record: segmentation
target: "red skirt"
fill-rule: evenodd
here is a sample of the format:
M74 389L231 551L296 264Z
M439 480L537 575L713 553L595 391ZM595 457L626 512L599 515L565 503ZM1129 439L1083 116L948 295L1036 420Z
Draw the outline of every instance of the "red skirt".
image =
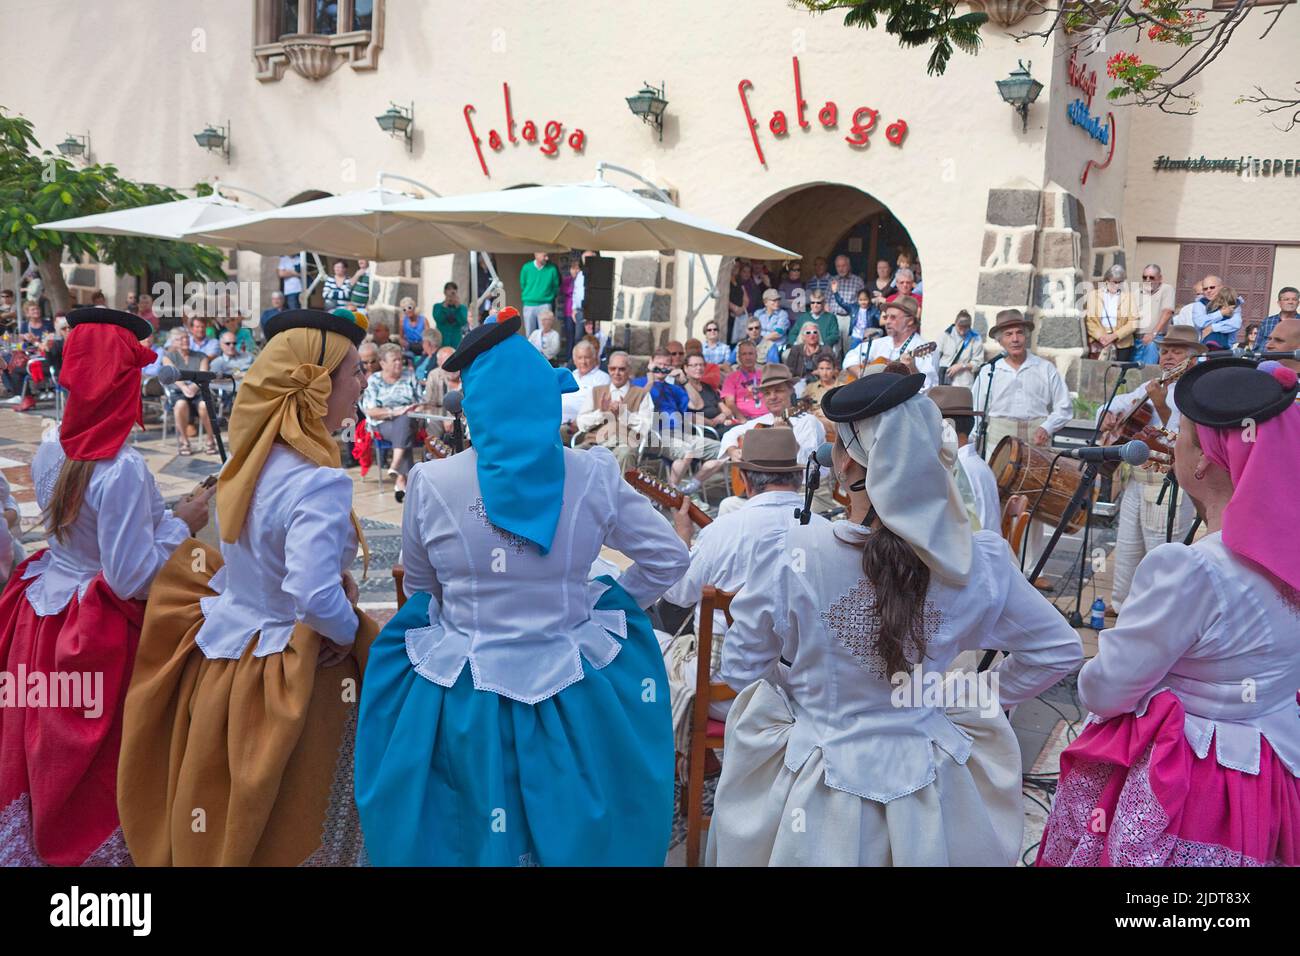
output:
M131 865L117 816L116 782L124 703L143 618L145 602L118 598L100 574L58 614L39 618L26 598L27 588L38 579L22 580L28 565L42 556L42 550L16 568L0 601L0 865Z
M1185 735L1185 711L1179 698L1168 690L1153 697L1143 717L1130 714L1090 726L1062 753L1060 785L1040 843L1036 866L1300 866L1300 783L1262 737L1258 775L1224 767L1217 762L1213 741L1205 758L1198 757Z

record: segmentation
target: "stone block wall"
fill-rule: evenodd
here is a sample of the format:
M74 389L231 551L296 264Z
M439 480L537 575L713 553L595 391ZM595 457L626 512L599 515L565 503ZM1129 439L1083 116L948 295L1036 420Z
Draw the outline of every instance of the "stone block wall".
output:
M647 361L655 348L666 343L670 336L675 259L672 251L627 253L615 255L614 296L612 320L609 330L614 347L629 352L634 360Z

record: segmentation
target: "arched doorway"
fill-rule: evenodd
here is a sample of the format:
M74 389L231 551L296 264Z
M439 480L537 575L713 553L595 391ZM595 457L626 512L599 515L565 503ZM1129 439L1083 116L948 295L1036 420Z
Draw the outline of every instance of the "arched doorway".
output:
M875 261L885 258L892 266L902 251L916 258L919 253L906 227L882 202L860 188L839 183L817 182L790 187L764 199L737 225L739 229L799 253L804 281L812 277L814 260L825 257L829 271L834 274L834 259L841 254L849 256L852 272L870 283L876 274ZM737 260L726 256L719 265L719 299L715 316L724 327L730 320L729 299L730 279ZM767 268L773 288L780 284L787 262L775 261L760 263Z

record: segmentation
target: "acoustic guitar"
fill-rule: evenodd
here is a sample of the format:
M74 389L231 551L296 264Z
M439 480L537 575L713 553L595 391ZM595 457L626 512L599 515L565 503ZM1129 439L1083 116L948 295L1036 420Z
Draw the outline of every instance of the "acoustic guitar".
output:
M883 356L879 356L869 362L865 363L861 367L888 365L892 362L901 361L904 356L910 356L914 359L924 357L931 354L937 350L938 344L934 342L927 342L903 353L897 359L890 359ZM847 384L857 380L858 374L847 368L841 376L837 384Z
M633 468L624 472L625 480L635 489L669 510L676 511L680 506L683 499L681 492L648 475L640 469ZM712 518L692 502L688 507L688 515L697 527L704 527L712 522Z
M793 402L782 414L782 422L788 426L792 420L802 415L810 413L819 406L819 402L810 397L804 397ZM744 482L739 468L731 468L730 484L733 496L744 497L746 493ZM743 451L744 434L737 439L737 451ZM767 424L757 424L752 428L757 429L773 427Z

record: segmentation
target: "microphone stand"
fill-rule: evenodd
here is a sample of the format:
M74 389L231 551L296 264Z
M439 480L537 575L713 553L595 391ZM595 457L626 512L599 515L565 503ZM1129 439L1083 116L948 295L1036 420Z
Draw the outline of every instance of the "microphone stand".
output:
M1156 503L1161 504L1167 491L1169 495L1169 501L1167 507L1166 544L1173 541L1173 531L1176 521L1179 491L1179 485L1172 471L1164 478L1164 484Z
M1002 353L992 359L988 364L989 371L981 418L978 451L981 459L987 460L986 448L987 442L987 434L989 427L988 415L995 370L997 364L1006 354Z
M208 410L212 430L218 450L220 459L223 465L228 458L222 437L220 428L221 412L220 405L214 404L208 381L200 381L196 383L199 389L200 395Z
M805 474L805 499L803 508L796 508L794 514L801 525L806 525L810 522L812 504L814 493L818 489L820 480L820 468L815 455L810 457L806 465Z
M1100 462L1086 462L1083 477L1058 521L1049 541L1028 578L1031 585L1037 580L1044 568L1050 556L1063 534L1066 527L1078 511L1088 502L1092 489L1100 470ZM985 653L978 667L979 671L987 671L998 651L990 650Z

